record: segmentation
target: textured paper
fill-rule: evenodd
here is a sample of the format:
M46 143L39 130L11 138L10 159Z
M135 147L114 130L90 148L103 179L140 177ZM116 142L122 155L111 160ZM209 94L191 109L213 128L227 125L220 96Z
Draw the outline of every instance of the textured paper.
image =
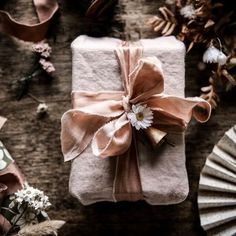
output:
M201 225L206 230L208 235L219 235L230 236L236 234L235 219L236 221L236 137L235 126L225 133L225 134L215 146L212 152L207 159L201 174L199 185L198 205L200 210Z
M185 164L185 152L184 139L183 135L173 133L168 135L168 140L176 145L174 147L165 144L155 151L149 148L142 142L138 141L139 162L141 182L145 201L151 204L173 204L181 202L187 197L188 191L188 182ZM110 91L123 90L120 78L120 68L114 51L120 40L111 38L92 38L85 36L79 36L72 44L73 63L72 78L72 90L76 91L80 90L93 91ZM103 159L93 156L90 145L79 157L72 161L70 180L70 191L81 203L86 205L101 201L114 201L112 195L115 170L115 157L111 158ZM144 50L144 56L156 56L162 61L165 80L165 93L184 97L184 79L185 73L184 68L185 46L173 37L162 38L141 40Z

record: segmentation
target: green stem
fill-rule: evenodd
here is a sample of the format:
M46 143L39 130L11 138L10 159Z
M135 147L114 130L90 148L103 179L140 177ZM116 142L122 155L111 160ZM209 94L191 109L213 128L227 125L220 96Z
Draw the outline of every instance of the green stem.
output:
M11 232L14 228L16 224L24 214L26 211L28 207L27 204L24 209L17 219L13 224L10 229L6 232L7 233L3 235L6 236L10 235Z

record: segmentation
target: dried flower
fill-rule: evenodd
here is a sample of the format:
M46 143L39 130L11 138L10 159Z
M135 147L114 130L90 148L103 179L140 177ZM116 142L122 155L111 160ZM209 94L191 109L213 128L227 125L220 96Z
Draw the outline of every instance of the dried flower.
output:
M204 52L203 57L203 62L208 63L218 63L218 57L221 51L212 45Z
M187 5L181 8L180 10L180 14L185 18L186 18L190 19L195 17L195 9L193 5L192 4L188 4L190 5Z
M46 60L42 58L42 59L39 60L39 62L44 70L48 73L50 74L51 73L55 71L55 69L52 63L48 61L46 61Z
M219 65L223 65L226 64L227 58L227 57L221 50L220 53L218 55L217 61Z
M127 113L127 116L130 121L131 125L135 127L137 130L144 129L148 128L152 124L153 120L153 113L149 107L146 106L148 105L142 105L138 104L136 105L132 105L132 110Z
M15 201L20 204L25 203L31 208L35 210L36 211L40 211L44 210L51 205L47 196L45 195L44 195L43 191L40 190L32 187L25 183L23 187L23 189L19 190L15 193Z
M173 5L175 2L175 0L165 0L165 4L169 5Z
M45 103L40 103L37 108L37 114L45 114L47 112L48 108L47 104Z
M40 42L36 44L32 44L34 45L32 47L34 52L39 53L42 57L46 58L50 57L50 55L52 51L52 50L48 43Z
M227 57L223 52L216 48L212 45L205 51L205 52L203 56L203 62L208 63L219 63L217 64L222 65L226 64L227 58Z

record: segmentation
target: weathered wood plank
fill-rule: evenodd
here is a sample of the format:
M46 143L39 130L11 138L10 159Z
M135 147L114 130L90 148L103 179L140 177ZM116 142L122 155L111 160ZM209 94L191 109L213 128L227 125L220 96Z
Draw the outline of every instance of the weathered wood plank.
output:
M186 201L178 205L168 206L150 206L143 202L133 203L101 203L86 207L82 206L68 194L68 182L70 167L70 163L64 163L60 149L60 119L63 112L70 108L71 66L71 57L70 44L74 38L83 33L98 34L103 35L107 33L112 36L135 40L141 37L156 37L145 24L147 18L157 12L157 8L163 1L147 0L120 0L110 29L106 31L100 22L93 23L87 22L79 13L79 4L74 1L60 1L61 11L56 27L56 39L51 41L53 52L52 60L57 70L56 77L52 83L43 83L37 80L32 84L31 91L34 95L47 101L49 108L49 115L41 120L36 119L36 104L30 99L26 97L19 102L15 101L9 87L10 82L24 75L30 68L34 60L33 56L30 50L31 44L21 42L4 35L0 34L0 114L8 117L8 122L1 133L0 137L24 172L31 184L45 191L49 196L53 205L49 212L52 218L64 219L68 222L59 234L64 236L75 235L137 235L141 234L152 235L204 235L199 223L197 204L197 193L199 174L206 157L210 153L214 143L218 141L224 132L236 122L235 98L229 97L222 101L218 109L207 124L202 125L192 122L186 134L187 167L190 181L190 194ZM196 66L200 56L195 49L186 59L187 64L186 71L186 95L191 96L198 95L201 83ZM32 3L26 0L9 0L1 7L11 12L18 19L22 19L29 22L35 22L36 18Z

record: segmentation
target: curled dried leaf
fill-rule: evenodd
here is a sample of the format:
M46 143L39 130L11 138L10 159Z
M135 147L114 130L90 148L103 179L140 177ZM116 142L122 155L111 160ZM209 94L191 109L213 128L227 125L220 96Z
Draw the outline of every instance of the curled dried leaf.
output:
M215 91L215 89L213 85L211 84L207 86L201 88L202 93L200 97L204 99L210 103L213 109L216 109L217 105L218 104L220 100L219 97Z
M215 23L213 20L209 19L204 26L204 28L208 28L214 25Z
M225 69L222 70L222 75L229 81L232 86L236 86L236 81L234 77Z

